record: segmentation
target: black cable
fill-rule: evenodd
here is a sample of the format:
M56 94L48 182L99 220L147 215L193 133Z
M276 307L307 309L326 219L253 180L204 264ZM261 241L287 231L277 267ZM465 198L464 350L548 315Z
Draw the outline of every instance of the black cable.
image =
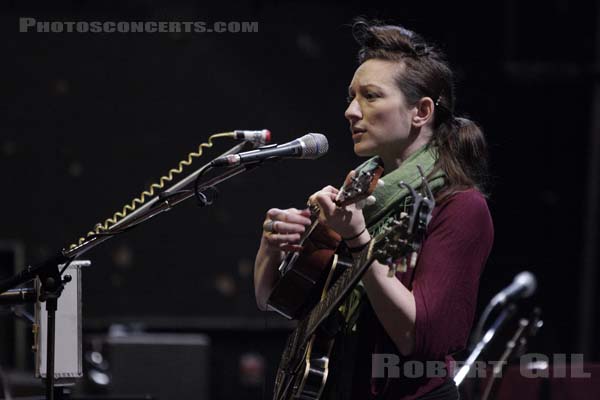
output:
M209 168L205 168L200 171L194 182L194 193L201 206L211 205L214 200L209 200L205 194L199 191L199 186L200 178ZM124 233L136 227L139 224L135 224L125 228L103 232L95 233L86 237L86 240L102 237L109 236L109 237ZM190 193L192 190L181 190L173 192L162 192L157 195L161 201L167 201L171 198L181 194ZM213 186L207 189L213 189L217 194L218 192ZM68 265L60 272L62 274ZM75 260L73 259L69 261Z
M200 191L200 180L204 173L212 168L209 164L206 168L202 169L194 181L194 194L198 202L201 207L212 205L216 196L219 192L214 186L210 186L204 190L210 190L214 193L212 198L207 197L203 191Z
M162 201L167 201L171 198L181 194L187 194L192 192L193 191L188 189L186 190L180 190L172 192L160 192L158 195L159 200Z
M121 229L103 232L99 232L89 236L86 238L92 238L104 236L113 236L124 233L132 229L138 225L139 224L135 224L122 229Z
M94 239L97 238L107 236L109 237L118 235L126 232L136 227L139 223L135 224L121 229L95 233L86 237L86 240Z
M70 259L64 264L64 266L61 271L60 269L59 276L60 276L64 275L63 274L69 266L76 258L77 257L74 257Z

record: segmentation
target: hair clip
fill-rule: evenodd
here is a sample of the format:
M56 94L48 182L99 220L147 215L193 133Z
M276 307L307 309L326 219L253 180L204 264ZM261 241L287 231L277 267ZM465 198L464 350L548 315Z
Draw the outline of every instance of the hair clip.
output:
M435 102L435 105L436 107L439 106L440 102L442 98L442 96L440 95Z
M426 56L429 54L429 50L426 44L420 43L416 43L418 44L413 45L412 49L414 53L417 57L421 57Z

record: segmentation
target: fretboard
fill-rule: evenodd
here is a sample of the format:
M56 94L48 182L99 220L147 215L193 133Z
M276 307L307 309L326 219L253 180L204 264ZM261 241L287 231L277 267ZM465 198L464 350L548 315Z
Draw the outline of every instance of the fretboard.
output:
M318 327L341 303L358 282L363 274L374 260L372 255L373 241L368 247L360 253L359 257L353 262L352 266L348 268L343 272L332 286L328 289L323 298L310 312L301 323L307 325L303 337L304 340L308 340Z

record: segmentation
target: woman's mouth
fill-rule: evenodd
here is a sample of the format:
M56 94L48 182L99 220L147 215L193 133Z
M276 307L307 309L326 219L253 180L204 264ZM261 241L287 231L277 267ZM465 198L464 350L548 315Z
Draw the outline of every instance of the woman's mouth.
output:
M352 132L352 137L354 141L360 140L358 139L367 131L363 129L353 129Z

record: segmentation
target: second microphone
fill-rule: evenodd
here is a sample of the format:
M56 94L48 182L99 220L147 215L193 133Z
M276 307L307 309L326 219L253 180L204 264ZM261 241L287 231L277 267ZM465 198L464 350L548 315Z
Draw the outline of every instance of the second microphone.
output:
M259 162L270 159L288 158L315 159L320 157L326 154L328 150L328 142L326 137L319 133L310 133L290 142L279 145L266 146L253 150L249 151L217 158L211 162L212 167L233 166Z

